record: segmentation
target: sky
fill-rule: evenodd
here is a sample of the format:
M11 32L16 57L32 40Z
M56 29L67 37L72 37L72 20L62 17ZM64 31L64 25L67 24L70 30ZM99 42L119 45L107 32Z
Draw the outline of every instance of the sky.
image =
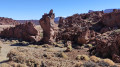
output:
M50 9L53 9L56 16L57 17L61 16L65 17L70 16L77 13L79 14L83 13L87 13L90 10L100 11L105 9L109 9L120 8L120 0L0 0L0 17L4 17L13 18L15 20L39 20L42 16L44 13L48 13Z

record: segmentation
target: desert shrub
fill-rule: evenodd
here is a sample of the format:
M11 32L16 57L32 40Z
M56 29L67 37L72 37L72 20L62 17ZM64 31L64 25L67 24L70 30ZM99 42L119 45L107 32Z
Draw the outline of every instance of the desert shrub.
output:
M1 52L2 47L0 45L0 54Z
M44 54L42 55L48 59L50 59L52 56L48 54Z
M12 63L11 66L14 67L29 67L24 64L16 63Z
M99 62L101 59L95 56L91 56L90 59L91 61L95 62Z
M53 47L52 46L48 44L43 44L42 47L49 48Z
M27 46L29 47L38 48L42 48L42 46L40 46L31 44Z
M28 45L28 47L38 47L38 45L35 45L32 44Z
M60 44L63 44L63 40L60 40L56 43Z
M22 44L30 44L28 42L24 41L22 41Z
M91 44L87 44L87 47L93 47L93 45Z
M63 48L64 46L64 44L56 44L55 47L58 47Z
M17 40L12 40L11 43L14 44L19 43L19 41Z
M91 59L86 55L77 55L76 59L79 60L83 60L87 61Z
M104 67L108 67L110 65L108 63L101 61L100 62L99 60L98 65Z
M49 52L53 52L57 51L51 48L47 48L46 50L45 48L45 51Z
M83 65L83 67L98 67L98 64L95 63L91 61L87 61L89 62L85 62Z
M36 46L38 47L34 47L37 48L42 48L42 46Z
M63 52L58 55L58 56L66 59L69 57Z
M43 33L40 33L40 37L43 37Z
M112 66L109 67L120 67L120 66L114 65Z
M2 43L6 44L10 44L12 43L8 40Z
M109 64L109 66L112 66L116 64L111 60L109 59L103 59L103 62L105 62Z
M22 52L26 52L28 51L22 48L18 48L16 49L17 48L13 49L9 52L7 56L9 59L10 60L14 62L24 64L24 63L29 67L37 67L35 66L40 67L41 63L41 61L40 60L29 55L27 55L24 53Z
M72 46L70 45L68 45L66 50L64 51L70 52L68 51L72 51Z
M81 67L83 64L83 62L77 62L75 65L75 67Z

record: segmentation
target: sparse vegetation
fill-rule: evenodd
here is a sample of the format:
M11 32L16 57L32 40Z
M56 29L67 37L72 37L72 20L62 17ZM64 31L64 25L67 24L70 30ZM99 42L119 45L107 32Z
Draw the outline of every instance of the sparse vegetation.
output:
M32 47L37 48L39 46L37 45L30 44L29 46L28 44L28 47Z
M49 48L51 48L53 46L48 44L43 44L42 47Z
M95 56L91 56L90 59L90 60L94 62L98 62L102 60L101 59Z
M57 51L51 48L47 48L46 50L45 48L45 51L49 52L53 52Z
M83 65L83 67L98 67L98 64L95 63L91 61L87 61L89 62L85 62Z
M103 59L103 62L110 64L108 65L111 66L115 65L115 64L112 60L108 59Z
M0 54L1 52L2 47L0 45Z
M46 54L42 55L48 59L50 59L52 56L48 54Z
M67 52L72 51L72 46L70 45L68 45L66 50L65 51Z
M69 57L63 52L59 54L59 58L60 57L67 59Z
M79 61L81 62L77 62L75 65L75 67L82 67L83 66L83 62Z
M86 55L77 55L76 59L79 60L83 60L87 61L91 59Z

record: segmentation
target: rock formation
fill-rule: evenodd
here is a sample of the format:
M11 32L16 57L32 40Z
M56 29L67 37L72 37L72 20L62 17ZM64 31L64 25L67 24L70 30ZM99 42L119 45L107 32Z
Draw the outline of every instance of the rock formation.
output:
M27 41L32 41L32 42L36 40L31 36L36 36L38 32L37 31L34 27L34 25L30 22L27 23L14 26L16 27L11 27L3 30L2 32L1 30L0 36L3 37L10 38L14 38L21 39Z
M108 31L111 31L112 30L120 29L120 20L119 19L120 19L120 10L116 10L114 9L114 11L112 13L107 13L102 16L101 20L97 24L95 24L93 27L94 27L94 30L96 30L97 32L104 33ZM95 27L94 26L95 26Z
M61 40L61 39L67 41L69 41L67 40L72 41L79 44L84 44L89 42L91 38L95 36L95 32L89 28L93 27L91 26L99 22L101 19L104 13L101 11L97 11L99 12L93 12L85 14L82 14L78 15L80 14L75 14L72 16L68 17L64 19L65 18L60 18L59 23L59 25L58 25L60 29L59 28L58 39Z
M120 46L119 43L120 45L120 30L119 29L117 30L111 31L98 35L97 35L95 39L96 45L94 48L94 49L91 53L98 56L105 58L110 58L114 61L116 62L120 62L120 48L119 50Z
M10 18L8 18L0 17L0 25L13 25L20 24L18 22Z
M57 26L54 21L55 13L54 15L53 10L50 10L49 14L44 14L40 20L41 21L39 21L41 26L43 30L43 37L42 42L45 43L51 44L56 40L57 30Z

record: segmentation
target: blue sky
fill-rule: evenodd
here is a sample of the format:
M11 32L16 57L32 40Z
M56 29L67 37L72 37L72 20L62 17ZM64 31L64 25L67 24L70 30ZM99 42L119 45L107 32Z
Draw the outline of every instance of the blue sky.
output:
M90 10L101 10L115 8L120 8L120 0L0 0L0 17L5 17L12 18L16 20L23 20L36 19L40 19L44 13L48 13L50 9L53 9L56 16L56 17L59 16L68 16L72 15L76 13L85 13L89 11Z

